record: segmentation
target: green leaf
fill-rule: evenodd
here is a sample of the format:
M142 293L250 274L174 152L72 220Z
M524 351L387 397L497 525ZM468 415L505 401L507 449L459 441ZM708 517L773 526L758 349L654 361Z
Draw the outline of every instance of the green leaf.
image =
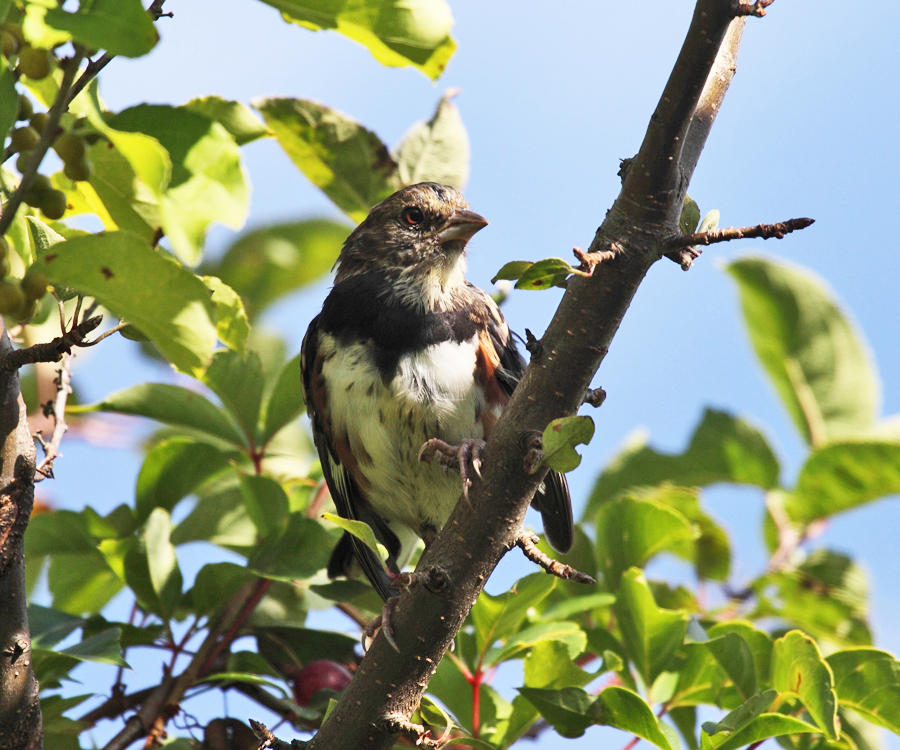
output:
M595 699L580 687L570 687L555 689L520 687L519 692L562 737L575 738L582 736L587 728L595 723L590 711Z
M873 441L836 442L811 451L798 476L796 487L785 499L785 509L791 519L799 524L805 524L849 510L876 499L900 492L900 441Z
M280 626L266 627L257 626L253 630L257 643L259 652L267 661L283 671L291 665L299 667L308 662L318 659L330 659L339 663L350 663L356 660L355 650L359 643L358 639L338 632Z
M86 638L72 646L58 652L74 658L80 661L89 661L108 664L130 668L122 657L120 642L121 632L118 628L112 628Z
M291 514L284 528L264 539L250 557L248 564L255 572L264 577L293 583L296 579L308 579L325 568L334 545L334 540L319 523L306 517L302 511Z
M209 361L216 341L215 316L208 289L199 279L174 261L155 250L139 236L124 232L113 232L76 237L55 245L43 254L36 265L37 269L46 273L51 282L73 287L97 300L117 316L127 320L143 332L172 364L188 374L199 374Z
M251 319L272 302L322 277L333 265L343 242L350 230L345 224L323 219L311 219L295 222L271 225L248 233L237 239L226 252L219 265L210 269L241 296L245 302L247 312Z
M54 608L77 614L93 614L100 611L122 588L122 581L110 568L103 556L95 549L89 554L53 554L50 558L48 573L48 586L53 596L53 604Z
M679 220L679 228L682 234L687 235L694 233L700 221L701 213L697 202L685 193L685 196Z
M28 604L28 623L31 636L32 647L48 649L55 645L83 624L83 619L63 611L35 604Z
M60 510L35 515L29 523L25 539L25 553L27 557L46 555L68 554L95 554L95 541L89 532L84 517L80 514L72 511Z
M72 413L82 413L98 411L109 411L147 417L170 425L188 429L201 437L214 438L230 446L245 447L244 438L220 409L198 393L179 386L157 383L147 383L122 390L111 394L98 403L86 406L68 407Z
M552 420L544 430L542 438L543 461L552 468L563 473L570 471L577 467L581 461L581 456L573 449L576 445L589 443L594 433L594 424L592 418L585 416L571 416Z
M491 284L495 284L498 280L518 280L528 268L534 264L530 261L512 261L503 265L501 268L491 280Z
M811 445L818 446L831 439L862 434L872 426L877 415L880 396L877 375L863 339L842 311L823 282L807 272L760 257L737 260L726 267L738 283L745 321L754 349L801 434Z
M201 114L221 124L228 132L238 145L243 145L268 135L268 131L264 124L249 107L239 102L222 98L218 96L206 96L193 99L183 105L185 109Z
M720 211L717 209L712 209L706 214L704 216L697 229L697 233L705 233L713 231L718 228L720 219Z
M242 429L248 444L254 445L256 441L262 401L263 381L262 366L258 355L250 350L244 356L233 350L220 350L215 353L202 379L220 398L228 412Z
M105 50L111 54L132 57L142 56L151 50L158 40L158 35L151 17L143 8L140 0L94 0L89 3L82 3L77 12L71 13L55 7L42 8L28 7L28 20L32 25L30 30L33 34L38 28L37 20L41 18L47 28L62 32L88 47ZM61 38L57 34L53 39Z
M687 449L682 454L665 454L648 447L642 438L630 441L604 470L593 488L584 517L590 517L600 505L628 487L652 485L665 481L684 486L705 486L721 482L748 484L770 489L778 485L779 466L774 453L762 433L746 421L725 412L706 409L700 422L695 429Z
M771 668L771 657L773 642L769 634L757 628L750 622L743 620L730 620L717 623L710 627L707 632L710 639L717 639L729 634L734 634L739 636L749 649L752 656L754 672L758 684L763 685L769 683Z
M169 541L173 526L169 514L164 508L155 508L148 517L139 539L141 552L146 555L150 583L158 601L158 610L164 617L171 614L181 594L182 580L174 545Z
M305 0L262 0L282 11L286 19L313 30L332 29L365 46L377 61L388 66L413 66L432 79L438 78L457 46L449 34L453 24L450 8L444 0L352 0L348 2L311 4Z
M143 104L125 110L111 118L109 125L118 130L146 134L156 138L169 153L172 163L171 179L160 202L162 225L176 255L187 263L194 264L200 259L207 230L214 221L236 229L241 228L246 216L249 200L249 189L241 161L239 148L225 127L206 116L182 107Z
M682 644L688 626L689 616L684 610L665 610L657 606L642 571L632 567L622 575L615 609L626 648L635 667L647 685L651 684L669 665L675 653Z
M156 444L147 453L137 479L136 492L136 507L139 520L143 521L155 507L171 511L177 502L192 492L197 486L229 466L237 454L230 454L208 444L183 437L174 437Z
M592 610L610 607L615 601L615 596L607 592L598 592L581 596L568 597L552 604L541 612L541 618L545 620L566 619L572 615Z
M174 544L178 545L194 541L205 541L246 553L254 548L259 540L256 527L251 519L236 476L230 476L220 482L213 482L211 487L197 488L200 499L189 515L178 526L173 533L171 539Z
M705 722L702 727L704 732L711 736L721 732L736 732L746 726L758 716L772 707L778 697L778 691L770 689L760 693L747 697L745 701L718 722Z
M0 56L0 102L0 133L7 134L16 121L18 110L18 96L15 87L15 77L5 57Z
M274 97L255 100L253 105L260 111L279 143L297 167L341 209L357 223L363 221L371 207L400 187L396 164L383 143L375 134L340 112L307 100Z
M273 389L264 407L264 425L261 440L264 444L285 426L300 416L304 408L303 394L301 385L300 358L299 352L295 357L285 364L280 373Z
M809 636L795 630L776 640L773 647L772 660L772 684L781 694L795 696L801 701L816 724L830 740L836 740L839 735L837 723L837 706L832 671L822 657L816 644Z
M870 648L857 648L836 652L826 659L833 673L835 689L840 705L853 709L870 721L900 735L900 662L890 653Z
M393 153L396 162L400 181L407 185L430 181L463 189L468 179L470 151L468 136L458 111L450 99L458 92L449 90L440 100L434 114L430 120L414 124Z
M730 632L717 638L712 638L704 643L705 647L710 651L725 673L730 679L743 699L747 700L757 692L757 681L754 657L749 646L739 634ZM770 700L766 707L772 704Z
M701 736L701 750L734 750L752 745L765 739L791 734L814 733L819 733L819 729L799 719L781 714L771 713L765 713L756 717L747 725L733 734L721 733L711 738L704 732Z
M382 561L386 561L389 557L389 553L386 547L378 541L371 527L363 521L352 520L343 518L335 514L325 512L322 514L322 518L347 532L362 542L378 556Z
M197 573L191 593L193 603L196 610L200 615L212 612L244 585L259 578L254 572L243 566L227 562L220 563L207 563Z
M225 345L241 354L245 353L245 346L250 333L250 323L242 300L236 291L215 276L201 276L201 280L212 293L212 302L215 309L217 336Z
M504 661L519 657L538 643L547 642L559 642L565 646L571 659L584 652L587 641L584 631L574 622L560 621L553 622L541 622L525 628L506 639L501 646L488 650L483 659L483 664L487 667L496 665Z
M240 485L249 514L262 537L278 532L282 527L289 511L289 500L282 486L275 480L268 476L246 475L240 475Z
M543 573L535 573L519 580L511 591L495 596L482 592L471 611L471 619L475 629L477 652L482 654L499 639L501 643L515 634L527 616L529 609L538 605L553 589L556 584L556 579Z
M523 270L516 283L514 288L528 290L541 290L554 286L565 287L565 283L568 277L575 273L581 273L564 260L557 258L546 258L533 263ZM511 272L510 263L503 267L507 273Z
M656 555L664 551L681 551L693 549L695 534L693 527L681 513L654 500L626 496L602 505L596 516L596 545L599 564L609 587L615 589L623 572L632 567L642 567Z
M623 687L613 686L607 688L600 693L591 712L596 718L597 723L612 726L635 735L650 742L663 750L672 750L672 746L663 731L662 726L650 707L639 695Z

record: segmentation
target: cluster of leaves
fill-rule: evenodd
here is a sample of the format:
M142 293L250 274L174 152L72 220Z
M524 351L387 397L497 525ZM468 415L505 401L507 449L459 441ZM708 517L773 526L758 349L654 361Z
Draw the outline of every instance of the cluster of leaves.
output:
M373 132L326 106L299 99L270 98L246 105L214 97L107 112L91 79L80 92L72 86L100 54L142 56L157 42L155 26L136 0L93 0L72 12L42 0L0 3L16 45L48 50L52 69L42 78L17 75L8 54L0 78L0 101L17 103L0 111L3 131L14 129L21 95L57 114L60 133L77 135L84 153L59 151L64 169L46 179L66 198L65 219L92 215L104 228L95 235L22 205L6 229L12 278L42 273L70 314L84 296L130 325L126 330L195 382L138 384L71 413L107 411L147 417L161 426L148 443L132 500L108 512L57 510L34 516L26 538L29 585L45 579L52 605L30 607L35 670L42 684L45 742L51 748L79 748L79 735L139 701L141 692L123 696L119 677L129 661L159 653L170 669L192 668L193 680L179 702L211 687L242 692L302 730L317 726L325 709L314 688L340 688L359 657L354 637L309 626L310 613L336 606L360 623L373 617L382 603L359 581L328 581L324 568L340 529L320 516L328 507L313 449L297 418L302 411L296 348L264 335L256 322L265 307L328 272L349 224L315 218L258 229L237 239L219 260L201 263L205 235L213 221L238 226L246 217L248 189L239 148L257 138L275 137L295 165L354 222L397 186L426 179L462 186L469 166L466 132L448 96L391 151ZM872 748L866 721L900 732L900 668L894 657L871 647L862 572L847 558L830 550L803 551L808 529L833 514L900 489L899 444L892 423L877 423L876 377L855 332L821 286L804 274L757 258L731 264L756 352L811 448L794 488L780 487L778 461L762 433L736 416L708 410L683 454L669 455L632 443L599 475L568 562L601 579L594 591L535 573L501 596L483 595L433 679L419 718L438 727L454 722L457 744L500 749L550 726L566 737L577 736L594 724L616 727L668 750L680 745L668 716L691 748L732 748L777 735L791 747ZM384 64L411 64L434 78L453 51L449 12L442 0L334 3L267 0L290 21L312 29L334 29L367 46ZM711 607L685 588L647 579L643 567L662 552L690 561L700 582L730 580L730 540L702 505L701 487L723 482L757 485L767 498L764 537L774 563L738 596ZM548 460L578 465L571 444L590 440L591 424L581 420L547 428ZM73 691L73 672L84 660L109 665L110 701L88 710L87 703L100 690ZM42 134L18 175L3 168L4 200L11 200L21 180L33 179L54 133ZM520 662L524 684L510 701L489 683L497 667ZM42 293L20 336L37 341L57 305ZM185 547L202 542L211 559L193 575L187 573ZM209 747L216 732L239 736L230 719L214 719L204 727ZM113 618L109 602L124 595L134 602L131 618ZM697 706L713 706L721 716L697 728ZM254 652L231 647L243 635L254 639ZM193 739L178 738L169 747L197 747ZM83 158L88 169L75 175L70 164ZM337 669L322 678L323 659Z

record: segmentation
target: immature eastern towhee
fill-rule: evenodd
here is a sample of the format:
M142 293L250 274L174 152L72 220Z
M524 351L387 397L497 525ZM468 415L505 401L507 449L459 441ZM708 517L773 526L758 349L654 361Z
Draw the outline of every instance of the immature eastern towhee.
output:
M458 190L433 183L422 183L401 189L372 208L367 218L348 236L339 255L335 283L304 337L301 360L307 406L326 482L340 516L367 522L390 553L388 567L396 575L419 536L428 544L448 518L461 494L460 479L438 465L418 460L426 441L467 446L488 436L526 367L505 321L491 297L464 279L466 242L488 222L470 209ZM572 510L565 476L551 470L532 503L542 514L546 536L555 549L567 552L573 541ZM355 558L384 599L392 593L391 579L374 552L347 533L334 550L328 568L329 576L348 574ZM461 462L472 458L461 451Z

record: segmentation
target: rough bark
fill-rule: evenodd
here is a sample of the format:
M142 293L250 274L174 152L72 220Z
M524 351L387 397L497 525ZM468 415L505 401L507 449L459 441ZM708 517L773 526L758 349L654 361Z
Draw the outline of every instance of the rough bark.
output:
M0 370L0 492L0 625L0 750L36 750L42 747L38 684L31 667L31 648L27 617L23 544L25 531L32 509L34 494L34 444L28 425L24 402L21 396L17 371ZM0 337L0 358L13 350L5 329Z
M398 733L413 734L415 729L405 723L426 689L427 683L499 559L515 544L527 506L544 473L528 474L523 465L526 435L543 429L550 420L576 412L645 273L666 251L666 241L679 233L677 223L687 186L733 72L743 19L735 20L735 5L725 0L699 0L684 45L649 125L640 150L625 172L622 190L596 234L589 250L604 257L589 278L573 277L538 350L487 444L483 479L470 489L470 502L461 501L441 533L422 558L419 571L433 571L434 586L420 585L401 598L391 620L399 654L380 636L376 638L340 702L308 746L320 750L343 748L388 750Z

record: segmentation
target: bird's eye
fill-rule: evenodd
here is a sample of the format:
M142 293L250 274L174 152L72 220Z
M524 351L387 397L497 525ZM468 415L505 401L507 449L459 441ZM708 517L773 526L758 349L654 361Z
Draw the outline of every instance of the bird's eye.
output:
M421 209L415 206L409 206L404 209L401 215L403 222L407 225L412 227L417 226L424 221L424 215Z

